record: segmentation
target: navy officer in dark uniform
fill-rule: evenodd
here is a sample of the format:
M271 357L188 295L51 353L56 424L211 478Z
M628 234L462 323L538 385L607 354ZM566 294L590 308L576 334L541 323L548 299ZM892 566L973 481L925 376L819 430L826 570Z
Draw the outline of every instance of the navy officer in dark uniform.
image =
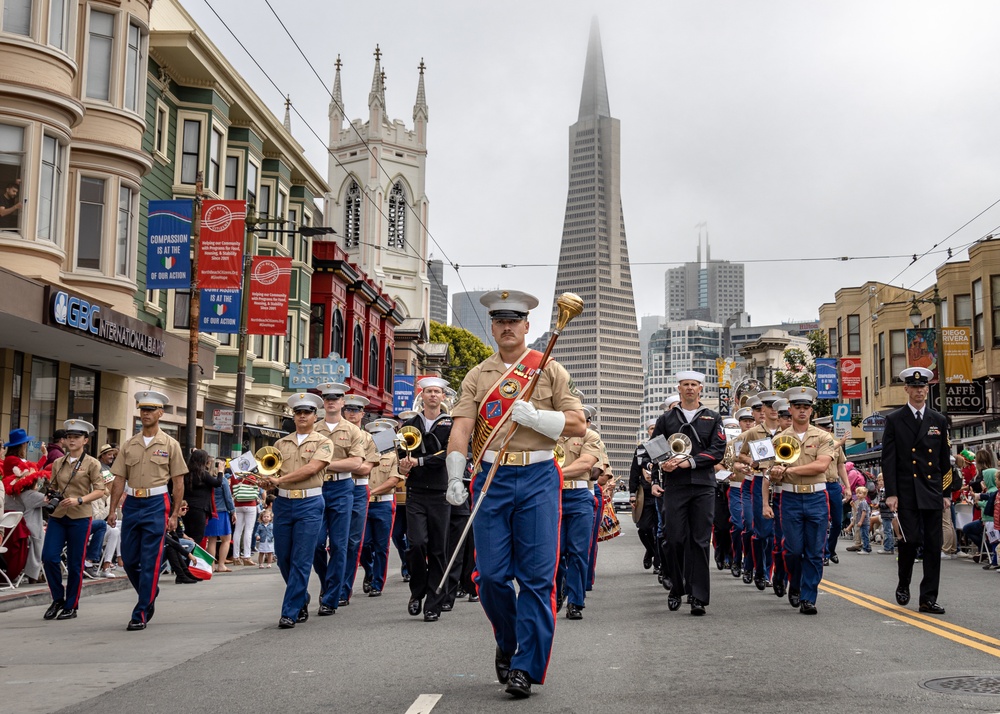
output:
M882 451L882 473L885 485L886 505L897 514L902 535L898 544L898 583L895 595L898 603L904 607L910 600L909 588L918 547L923 546L923 577L920 584L919 611L933 614L944 614L945 609L937 603L939 585L942 538L941 519L946 485L950 485L951 468L947 418L926 404L932 371L921 367L912 367L899 372L909 399L907 404L889 414L886 419Z

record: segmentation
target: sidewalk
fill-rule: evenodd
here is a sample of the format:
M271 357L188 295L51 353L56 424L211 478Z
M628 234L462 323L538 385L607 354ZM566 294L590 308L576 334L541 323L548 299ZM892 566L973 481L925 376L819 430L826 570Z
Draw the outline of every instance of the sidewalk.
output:
M0 591L0 613L24 607L39 605L47 605L52 601L47 584L29 584L25 583L15 590L5 589ZM81 597L117 591L132 587L123 572L120 577L95 580L84 579Z

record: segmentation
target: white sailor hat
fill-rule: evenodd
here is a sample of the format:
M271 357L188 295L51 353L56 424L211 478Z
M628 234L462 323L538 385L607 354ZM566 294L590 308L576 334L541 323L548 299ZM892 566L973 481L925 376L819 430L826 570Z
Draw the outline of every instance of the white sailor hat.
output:
M315 394L307 393L297 393L287 398L287 405L294 411L305 411L307 410L315 412L323 407L323 400Z
M350 389L346 384L331 382L317 385L316 388L322 395L324 399L336 399L344 396Z
M676 404L680 403L681 399L679 394L674 393L670 395L665 399L664 403L664 408L667 412Z
M431 377L424 377L417 382L417 387L422 390L433 387L439 388L443 391L450 386L446 379L435 377Z
M759 397L755 395L748 397L744 405L752 409L763 408L763 404Z
M688 380L696 381L702 384L705 382L705 374L691 370L677 372L676 376L678 383Z
M361 395L353 394L349 394L344 397L344 407L354 407L362 409L370 404L370 400Z
M766 405L779 399L782 398L783 394L780 390L767 390L759 392L756 396L761 402Z
M777 399L771 404L772 408L780 414L786 414L790 415L790 405L787 399Z
M585 416L588 421L592 420L597 414L597 408L593 406L589 405L584 405L583 409Z
M418 412L411 410L406 410L401 412L397 415L399 419L404 421L410 419L418 414Z
M491 319L526 319L530 310L538 305L538 299L527 293L519 291L498 290L486 293L480 297L480 303L486 307Z
M725 428L730 427L739 427L739 422L737 418L731 417L724 417L722 420L722 426Z
M90 434L95 431L95 427L90 423L86 421L77 419L70 419L63 422L63 429L69 434L80 434L89 437Z
M162 409L169 401L168 397L163 393L155 391L141 391L134 394L138 409Z
M814 389L809 387L794 387L785 391L784 396L787 401L791 404L804 403L813 404L819 393Z
M656 418L652 418L648 420L647 420L645 424L645 426L647 429L655 426L657 420Z
M906 385L919 386L926 386L933 377L933 372L929 369L922 367L911 367L900 371L899 377Z
M393 431L398 425L395 420L382 418L372 421L365 425L365 429L370 433L377 433L388 429Z
M735 412L735 416L737 420L748 419L752 420L754 419L751 407L744 407L739 409Z

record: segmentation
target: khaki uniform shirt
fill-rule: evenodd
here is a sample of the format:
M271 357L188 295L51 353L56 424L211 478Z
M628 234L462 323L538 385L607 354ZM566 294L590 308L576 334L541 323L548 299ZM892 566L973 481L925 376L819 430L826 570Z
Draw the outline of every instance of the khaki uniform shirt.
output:
M390 451L380 457L378 464L372 468L369 477L369 489L373 490L393 477L398 478L402 477L398 469L398 458L395 452ZM394 492L389 490L388 494L379 494L384 495L392 494Z
M748 431L742 433L740 437L743 441L740 454L748 456L752 459L754 458L750 448L750 442L757 441L764 439L771 439L781 433L779 429L772 435L768 430L763 423L752 426ZM774 463L773 458L758 463L760 469L753 473L760 474Z
M369 462L375 464L379 464L381 460L381 456L378 451L371 434L364 430L361 430L361 435L364 446L364 452L363 457L365 462ZM369 473L369 478L371 478L375 467ZM359 475L358 478L365 478ZM369 488L372 485L370 481Z
M399 472L399 480L396 485L395 490L395 499L397 506L406 504L406 483L405 476Z
M810 424L802 442L802 447L799 459L788 466L797 466L806 465L814 462L821 456L830 456L832 460L836 458L836 449L832 435L823 429ZM824 483L827 472L814 476L804 476L789 474L786 470L782 483L801 485ZM781 435L786 435L798 437L793 426L781 432Z
M82 462L75 476L73 474L76 465L75 461L71 463L68 455L56 459L51 466L51 478L50 489L60 492L64 498L69 499L75 503L77 499L88 495L93 491L104 491L105 487L102 466L98 460L85 453L82 457ZM89 518L93 516L93 504L89 502L82 505L74 505L65 510L61 515L74 519Z
M565 368L551 359L542 371L530 401L538 410L562 411L583 410L581 397ZM463 381L458 402L452 412L453 417L477 418L480 408L492 387L508 369L497 352L469 371ZM551 450L556 442L530 428L519 427L508 447L509 451ZM493 440L491 445L500 445L514 422L508 418Z
M331 443L333 451L332 459L326 460L330 462L358 456L365 457L366 451L363 436L368 434L342 417L331 433L326 421L318 422L315 426L315 432L328 438ZM324 473L331 474L337 473L328 467Z
M296 432L289 434L277 441L274 446L278 449L281 455L282 464L278 474L283 475L290 474L314 460L320 460L327 464L334 460L334 449L329 438L313 430L299 445ZM280 486L288 490L317 488L322 486L323 469L305 480Z
M596 459L595 466L603 467L604 459L604 452L603 443L598 434L593 430L588 428L584 437L561 437L558 443L562 444L565 454L563 465L564 470L584 454L592 456ZM591 480L592 469L585 473L573 476L570 480Z
M834 458L831 462L825 476L825 480L827 483L831 483L840 481L839 471L839 467L846 463L846 457L843 448L839 447L835 447L836 454Z
M133 436L124 443L111 467L111 472L117 477L124 477L128 486L134 489L147 489L168 485L171 478L189 473L179 443L160 429L147 447L141 432Z

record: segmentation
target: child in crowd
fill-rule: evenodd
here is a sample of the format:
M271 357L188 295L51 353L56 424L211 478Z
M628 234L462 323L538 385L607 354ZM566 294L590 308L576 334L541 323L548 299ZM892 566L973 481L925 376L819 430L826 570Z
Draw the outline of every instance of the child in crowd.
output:
M868 489L864 486L858 486L855 490L855 498L853 506L852 528L856 534L860 534L861 546L859 553L868 554L872 552L869 539L870 527L871 507L867 499Z
M273 516L272 512L270 508L266 508L261 512L257 532L258 568L271 568L274 556L274 545Z

